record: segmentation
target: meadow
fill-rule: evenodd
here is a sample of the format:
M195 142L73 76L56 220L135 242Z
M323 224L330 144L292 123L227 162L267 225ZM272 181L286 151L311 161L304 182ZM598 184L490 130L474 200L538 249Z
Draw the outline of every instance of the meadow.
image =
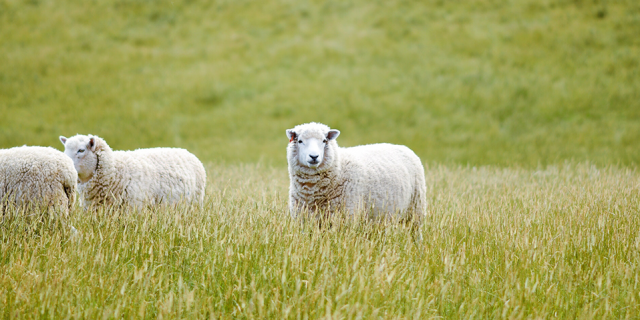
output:
M204 208L151 209L140 212L74 212L69 220L82 233L78 240L62 232L18 217L3 224L0 245L1 260L0 287L1 314L6 318L359 318L477 318L640 318L640 225L639 172L630 169L600 168L587 164L566 164L539 170L434 166L427 166L429 213L423 225L423 242L415 243L405 228L394 225L379 226L347 221L322 231L308 224L304 228L289 218L286 208L288 177L284 171L259 165L209 166L208 196Z
M0 0L0 149L24 144L62 147L57 137L91 133L103 137L115 150L163 146L187 148L204 162L209 176L204 208L183 207L85 212L78 206L67 219L81 233L76 237L52 223L35 221L21 214L4 216L0 224L0 313L3 318L466 318L640 318L640 33L640 2L632 0L392 1L341 0L332 1ZM287 209L286 128L316 120L342 131L337 143L344 147L377 142L401 143L413 149L425 163L429 206L418 244L403 227L337 220L328 230L290 220Z
M116 149L162 146L186 147L205 161L232 163L261 161L282 166L287 141L284 130L302 122L318 121L343 131L339 142L345 146L384 141L409 145L423 160L450 164L539 166L570 160L588 160L599 165L636 165L640 160L640 3L634 0L598 1L585 0L429 1L211 1L77 0L1 0L0 9L0 147L29 144L58 146L57 136L92 133L103 137Z

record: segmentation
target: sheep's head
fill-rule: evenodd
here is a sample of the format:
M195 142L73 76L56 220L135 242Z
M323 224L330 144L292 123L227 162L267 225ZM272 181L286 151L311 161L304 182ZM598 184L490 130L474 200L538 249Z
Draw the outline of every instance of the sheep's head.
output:
M305 167L316 169L333 160L337 144L334 140L339 136L340 131L330 128L324 124L316 123L309 123L296 126L292 129L285 130L289 139L288 156L288 162L297 161L298 164Z
M65 147L64 153L73 160L74 166L78 174L79 181L85 183L92 178L98 163L98 158L96 153L99 137L90 135L78 135L68 138L62 136L58 137Z

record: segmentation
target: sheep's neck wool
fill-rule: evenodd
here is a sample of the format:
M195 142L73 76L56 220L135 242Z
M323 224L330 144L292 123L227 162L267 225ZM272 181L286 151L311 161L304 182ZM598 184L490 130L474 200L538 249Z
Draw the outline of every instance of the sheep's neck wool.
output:
M81 183L79 186L86 206L95 206L121 204L121 199L117 196L122 194L123 186L111 181L120 181L112 178L115 174L113 156L113 152L103 139L96 137L96 149L97 163L95 171L92 177L85 183ZM112 183L105 183L109 181Z
M291 178L293 183L295 184L293 197L297 205L301 209L306 208L313 211L335 209L341 206L339 199L345 184L339 173L340 166L334 166L328 169L323 167L319 170L308 168L298 168Z

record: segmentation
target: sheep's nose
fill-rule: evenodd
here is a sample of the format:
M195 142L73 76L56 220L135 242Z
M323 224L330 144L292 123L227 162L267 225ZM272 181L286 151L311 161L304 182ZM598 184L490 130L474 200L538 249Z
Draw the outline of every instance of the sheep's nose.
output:
M311 159L314 161L316 161L319 156L317 155L310 155Z

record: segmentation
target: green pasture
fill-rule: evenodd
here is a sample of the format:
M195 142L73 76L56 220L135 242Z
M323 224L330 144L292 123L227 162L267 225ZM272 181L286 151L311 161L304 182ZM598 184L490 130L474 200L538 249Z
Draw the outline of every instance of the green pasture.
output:
M203 208L163 207L135 211L110 208L93 213L76 207L66 220L80 231L75 237L49 221L11 212L0 219L0 317L7 319L259 318L282 319L420 319L441 318L480 319L639 319L640 311L640 0L547 0L383 1L371 0L309 1L91 0L0 0L0 149L25 144L61 147L58 135L93 134L101 136L116 150L164 146L185 148L197 155L207 168L207 195ZM338 142L343 147L384 141L410 146L425 163L429 209L421 229L424 241L416 243L402 226L334 220L333 227L319 230L310 224L301 226L287 215L286 129L311 120L342 130Z
M166 319L170 318L191 319L457 319L636 319L640 317L640 224L639 171L630 169L600 168L587 164L568 164L537 170L486 167L478 168L434 165L426 167L429 213L422 226L423 242L414 244L409 232L401 226L345 222L320 231L312 225L300 226L288 216L286 205L288 182L286 171L257 165L210 165L206 201L203 208L155 208L138 212L108 210L95 213L73 210L69 220L81 233L75 237L18 216L0 225L0 317L32 319Z
M339 143L344 146L386 141L410 146L426 162L480 165L516 165L529 167L559 163L567 159L601 164L637 165L640 156L640 1L567 1L473 1L276 1L0 0L0 148L26 144L58 146L57 136L89 132L103 137L116 149L164 146L186 147L205 161L285 163L286 129L303 122L318 121L343 131Z

